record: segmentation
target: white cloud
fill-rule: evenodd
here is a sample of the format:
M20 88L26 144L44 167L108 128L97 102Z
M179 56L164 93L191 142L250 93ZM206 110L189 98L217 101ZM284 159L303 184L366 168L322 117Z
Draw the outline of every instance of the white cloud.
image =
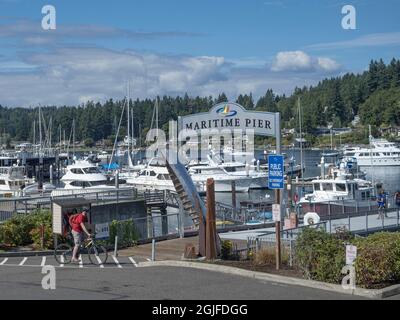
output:
M52 51L26 53L20 56L20 61L3 61L0 65L0 89L8 94L1 95L0 104L12 106L48 105L74 105L88 100L103 101L110 98L119 99L125 95L125 85L127 80L132 80L132 97L137 98L153 97L157 95L182 95L186 92L190 95L199 96L217 95L223 91L233 100L238 94L252 92L254 97L262 96L269 87L280 93L290 93L296 86L313 85L330 73L336 66L336 62L328 58L314 59L305 54L294 54L289 69L284 63L284 55L280 54L280 72L274 72L266 66L268 61L257 66L248 67L238 62L227 61L224 57L210 56L167 55L130 51L117 51L86 47L72 47L68 48L58 48ZM317 72L302 72L311 66ZM294 68L301 71L293 72Z
M334 60L330 58L324 57L313 57L302 51L287 51L283 52L279 52L276 57L271 66L271 70L277 72L287 71L294 72L314 72L319 71L334 72L340 70L340 64Z
M319 67L326 71L336 71L340 68L340 64L338 63L334 60L329 58L325 58L319 57L318 59L317 57L318 65Z
M301 51L287 51L285 52L279 52L276 57L275 61L273 62L272 69L274 71L293 71L306 70L304 71L310 70L312 66L311 57L305 53Z
M311 49L319 50L334 49L342 49L362 47L374 47L387 46L400 45L400 32L392 32L390 33L378 33L366 35L350 40L346 41L342 41L325 43L315 44L307 46L306 48Z

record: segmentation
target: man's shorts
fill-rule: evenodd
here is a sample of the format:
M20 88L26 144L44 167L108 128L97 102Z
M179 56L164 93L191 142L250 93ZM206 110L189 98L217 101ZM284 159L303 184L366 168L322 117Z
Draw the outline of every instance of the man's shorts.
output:
M73 230L72 231L73 238L74 240L74 244L77 245L81 245L82 243L84 238L83 237L83 232L80 233Z

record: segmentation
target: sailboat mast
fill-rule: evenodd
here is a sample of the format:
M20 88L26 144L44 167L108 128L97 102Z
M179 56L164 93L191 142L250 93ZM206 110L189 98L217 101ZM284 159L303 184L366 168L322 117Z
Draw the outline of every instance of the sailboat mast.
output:
M159 101L157 96L156 101L156 121L157 137L158 137L159 122L158 113Z
M39 149L40 147L39 151L41 155L42 145L42 138L41 123L41 107L39 104L39 145L40 143Z
M73 160L75 156L75 119L73 119Z
M128 146L128 156L129 158L130 150L130 83L128 80L127 85L127 128Z
M33 127L33 145L36 146L36 120L34 120Z
M302 123L301 106L301 99L299 96L298 100L299 118L299 122L300 140L300 161L301 169L300 167L301 173L302 176L303 174L303 147L302 130Z
M374 172L373 158L372 145L372 134L371 125L369 125L369 143L370 153L371 165L372 181L373 186L374 184L375 177Z

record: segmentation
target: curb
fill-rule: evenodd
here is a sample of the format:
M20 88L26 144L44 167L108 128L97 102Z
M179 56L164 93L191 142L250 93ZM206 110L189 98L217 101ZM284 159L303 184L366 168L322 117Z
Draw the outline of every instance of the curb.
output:
M2 258L9 257L9 258L16 257L23 257L42 256L47 256L54 255L54 251L20 251L16 252L4 252L0 253L0 257L4 257Z
M354 290L349 290L343 289L340 285L321 282L278 275L246 270L238 268L198 262L169 260L170 261L165 261L145 262L139 263L138 267L156 267L160 266L179 267L185 267L206 270L240 276L260 280L291 285L295 285L333 292L374 299L384 299L395 295L400 294L400 285L396 285L382 289L369 289L357 288Z

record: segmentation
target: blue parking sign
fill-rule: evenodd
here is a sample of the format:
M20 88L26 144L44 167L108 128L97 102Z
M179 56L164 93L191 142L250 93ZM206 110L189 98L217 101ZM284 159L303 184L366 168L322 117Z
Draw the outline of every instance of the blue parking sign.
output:
M284 189L284 157L281 155L269 155L268 158L268 188L271 189Z

